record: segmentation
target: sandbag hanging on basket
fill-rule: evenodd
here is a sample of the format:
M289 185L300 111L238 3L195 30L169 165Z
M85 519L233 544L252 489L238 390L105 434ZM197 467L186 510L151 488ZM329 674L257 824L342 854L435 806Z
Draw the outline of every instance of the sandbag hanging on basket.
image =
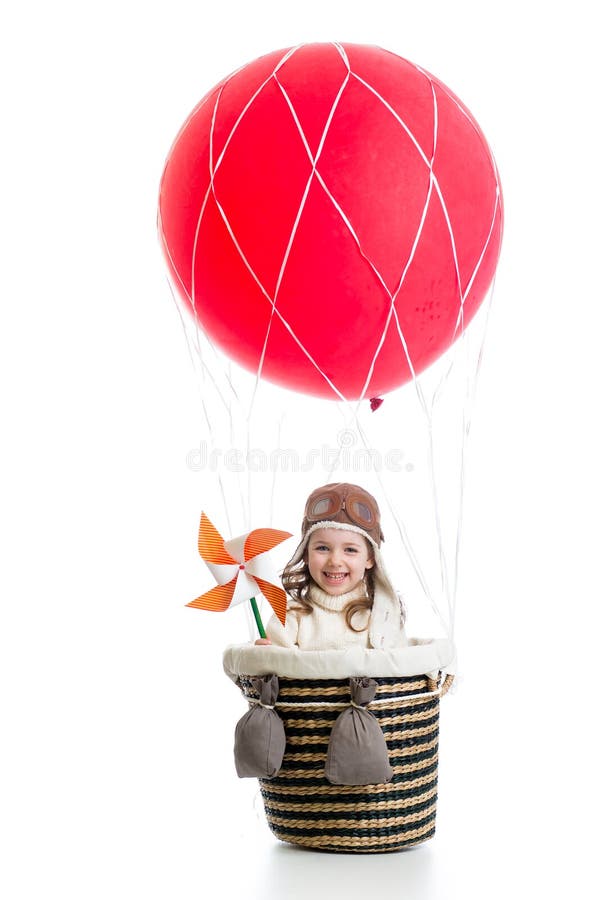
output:
M239 777L250 777L267 778L275 776L281 767L286 743L285 733L283 723L273 707L279 692L279 682L276 674L250 678L253 687L258 694L259 700L238 722L235 729L234 754L236 770Z
M352 705L341 713L332 728L325 767L325 776L332 784L353 785L379 784L389 782L393 776L393 770L389 762L388 749L380 726L374 715L363 707L374 699L378 683L372 678L350 678L350 689Z

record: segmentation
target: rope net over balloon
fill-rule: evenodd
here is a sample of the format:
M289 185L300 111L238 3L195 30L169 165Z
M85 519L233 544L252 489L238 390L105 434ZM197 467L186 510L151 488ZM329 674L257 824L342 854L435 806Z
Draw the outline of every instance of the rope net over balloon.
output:
M423 69L379 48L335 44L304 45L270 54L229 75L200 102L179 133L165 166L159 201L159 231L188 344L201 381L203 460L197 461L207 484L216 485L224 523L231 530L272 524L298 530L302 497L320 482L350 479L362 483L386 504L400 544L397 581L404 594L422 593L448 634L454 633L466 442L488 314L482 307L492 281L501 240L502 209L500 185L491 153L475 120L450 90ZM292 514L286 508L293 493L299 497Z

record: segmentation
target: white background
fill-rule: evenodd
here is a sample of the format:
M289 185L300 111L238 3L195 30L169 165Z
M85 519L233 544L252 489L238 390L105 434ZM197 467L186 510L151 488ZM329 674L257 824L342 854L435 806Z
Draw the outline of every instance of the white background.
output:
M18 898L187 898L363 897L374 890L417 900L592 893L597 885L591 836L596 820L598 445L597 430L598 210L597 53L589 3L375 2L190 2L77 4L57 1L16 6L2 27L2 438L1 798L2 896ZM464 576L459 614L460 684L443 705L438 835L420 849L378 858L312 854L275 842L263 821L254 782L237 782L231 759L231 729L245 709L236 689L221 673L221 652L235 620L185 610L184 603L208 585L194 546L202 491L185 458L200 430L197 388L155 237L156 198L164 159L180 124L201 96L225 74L266 51L305 41L330 39L381 44L434 72L472 108L493 147L503 181L506 210L505 237L472 434L463 549Z

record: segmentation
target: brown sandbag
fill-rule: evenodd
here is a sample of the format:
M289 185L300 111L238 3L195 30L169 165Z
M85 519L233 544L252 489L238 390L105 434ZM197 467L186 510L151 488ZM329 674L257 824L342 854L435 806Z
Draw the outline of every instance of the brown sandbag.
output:
M269 778L275 776L281 767L286 743L284 727L280 717L274 709L268 707L274 706L279 692L279 682L276 674L250 678L253 687L258 694L259 700L238 722L235 730L234 755L236 770L239 777L248 777Z
M353 678L349 679L352 705L340 714L333 726L329 742L325 771L325 776L331 784L352 785L381 784L389 782L393 776L393 770L389 762L388 750L382 730L375 716L363 707L374 699L378 684L373 678Z

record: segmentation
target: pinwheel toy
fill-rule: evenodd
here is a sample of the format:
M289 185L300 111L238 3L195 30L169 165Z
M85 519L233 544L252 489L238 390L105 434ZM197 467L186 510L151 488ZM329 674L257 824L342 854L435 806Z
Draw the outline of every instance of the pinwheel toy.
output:
M245 601L250 600L261 638L266 636L254 595L261 593L269 602L280 621L285 625L286 607L286 596L284 590L274 582L278 580L268 557L268 552L292 535L288 532L269 528L255 529L241 536L225 541L203 511L202 511L198 541L199 553L217 581L217 585L186 605L193 608L220 612Z

